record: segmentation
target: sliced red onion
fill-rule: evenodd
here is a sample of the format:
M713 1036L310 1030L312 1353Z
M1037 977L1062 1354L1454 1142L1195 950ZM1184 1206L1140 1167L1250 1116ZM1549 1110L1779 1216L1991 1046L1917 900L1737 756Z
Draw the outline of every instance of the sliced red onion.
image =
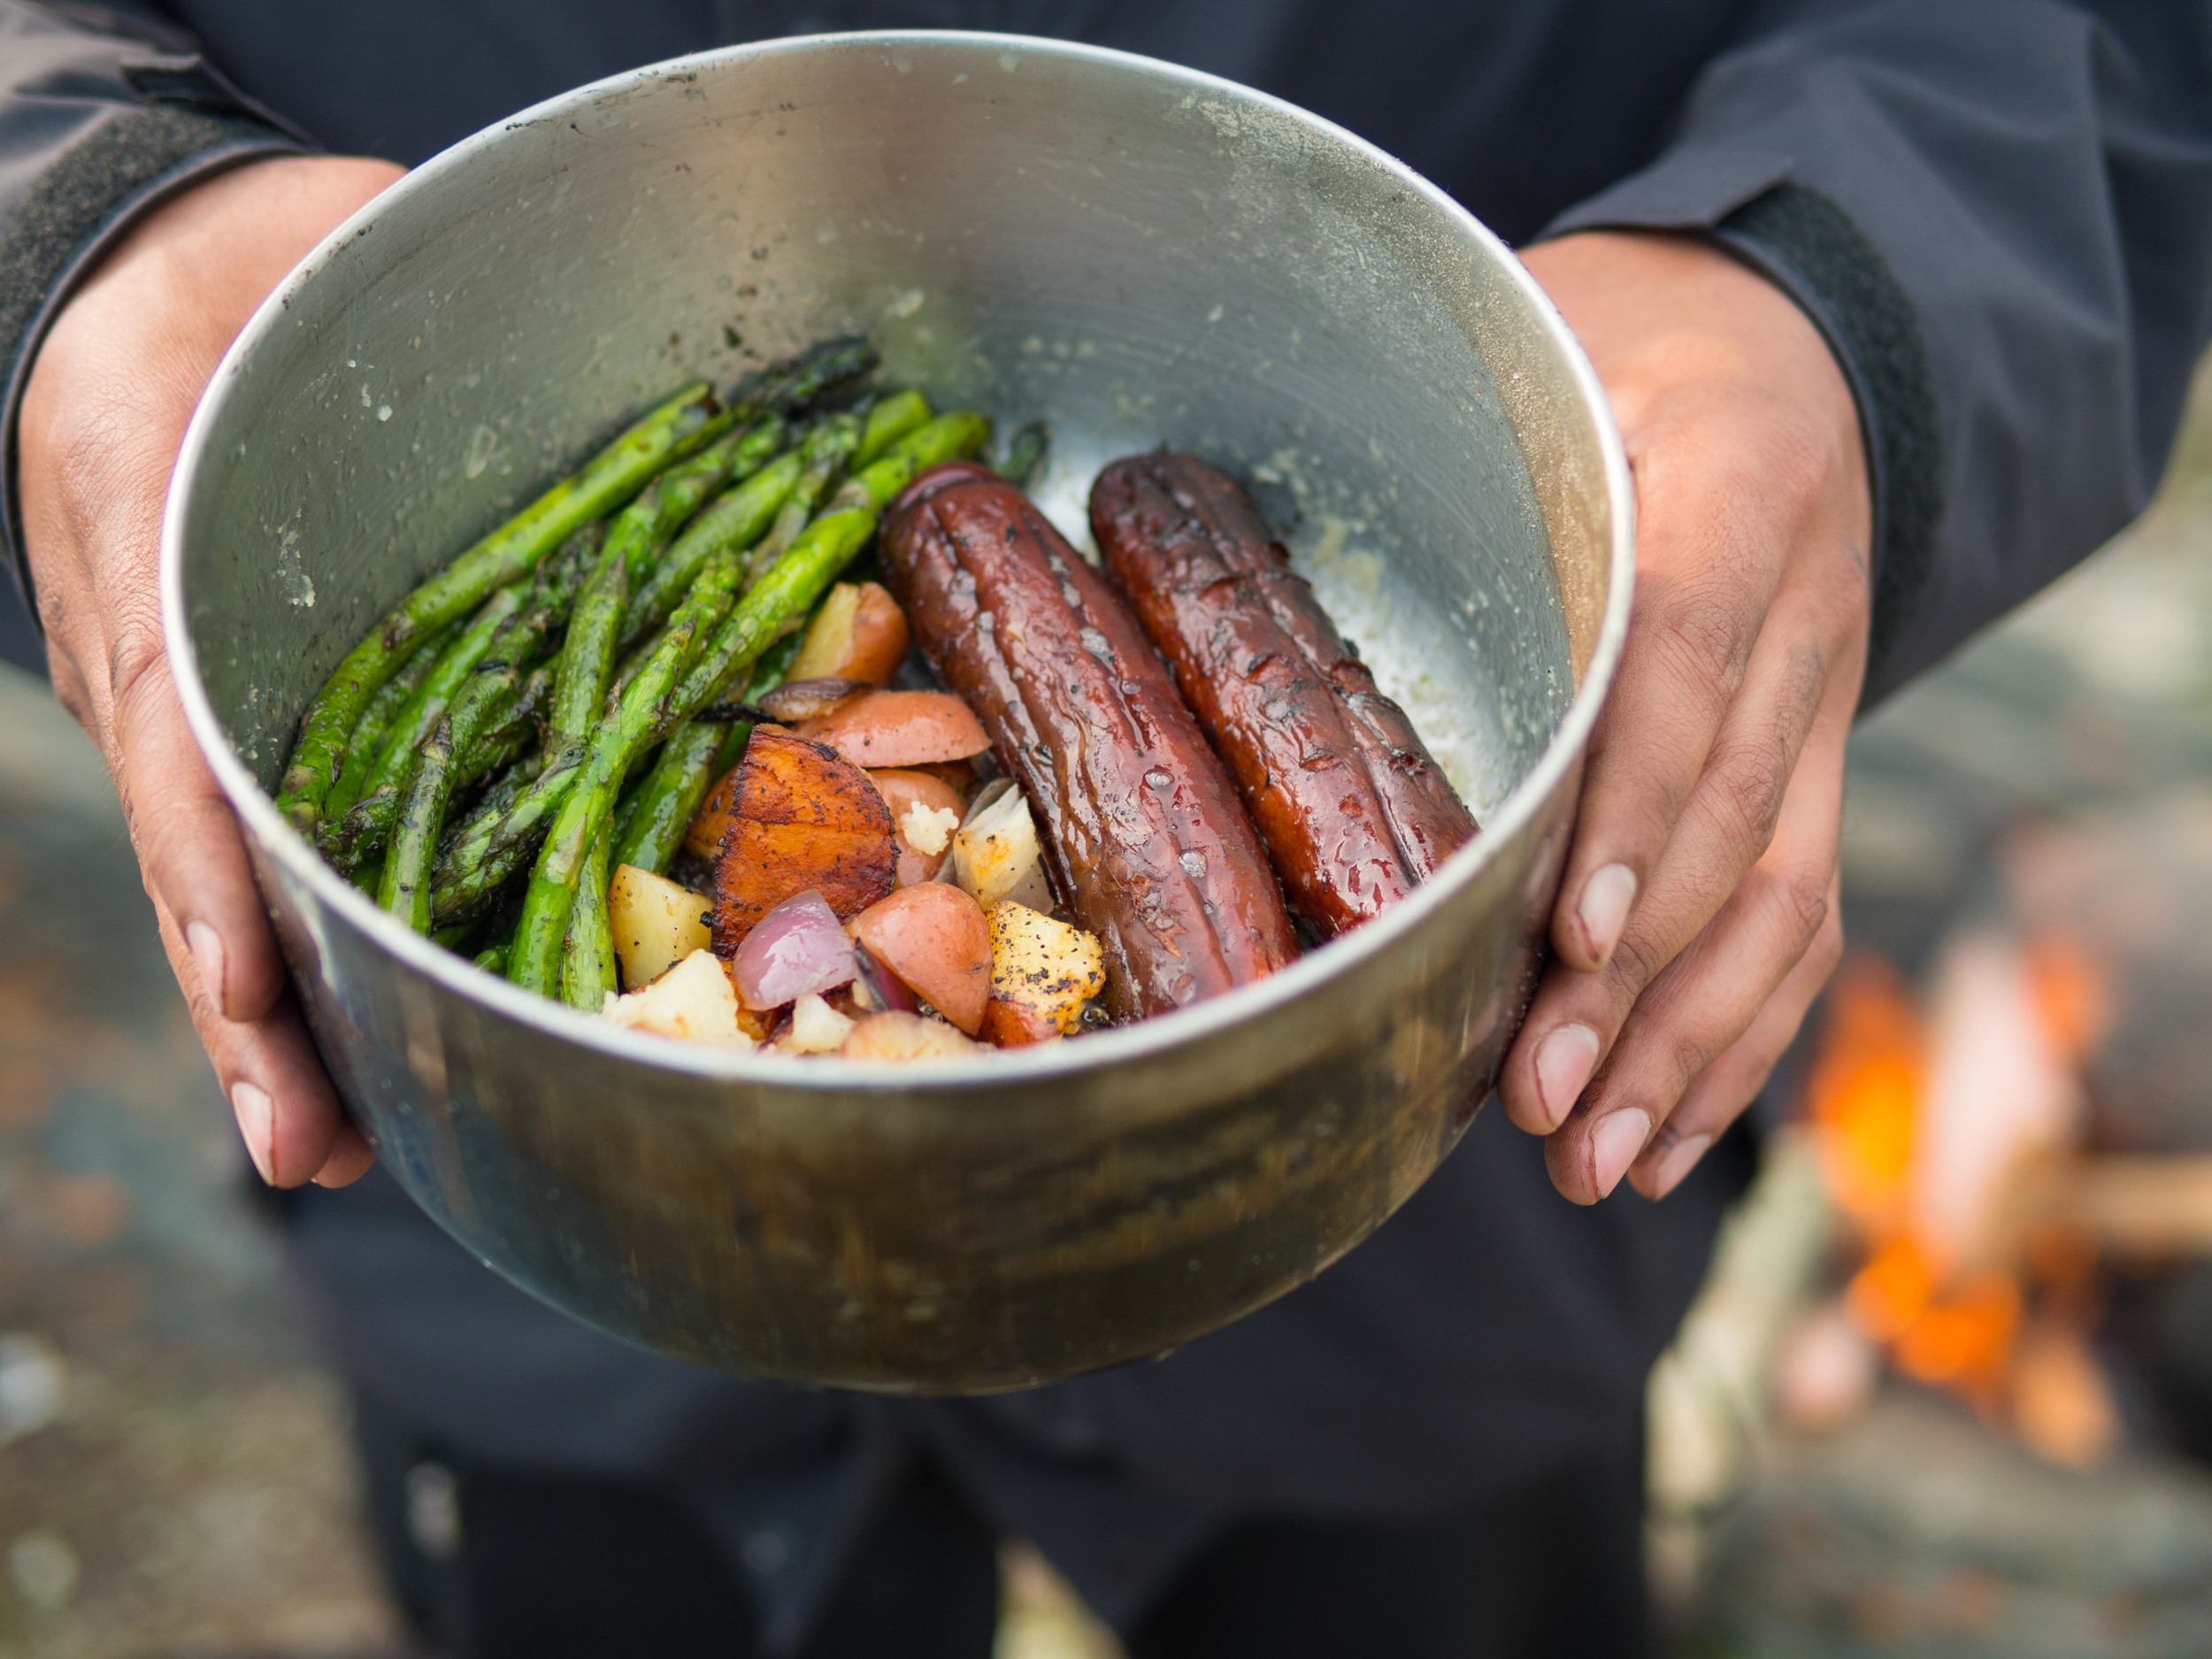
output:
M879 963L865 947L855 945L858 982L866 988L875 1010L917 1012L918 1005L910 988Z
M766 913L743 940L732 963L732 972L739 996L747 1008L761 1012L789 1003L804 995L823 993L854 980L856 971L854 946L820 890L810 888L780 902Z

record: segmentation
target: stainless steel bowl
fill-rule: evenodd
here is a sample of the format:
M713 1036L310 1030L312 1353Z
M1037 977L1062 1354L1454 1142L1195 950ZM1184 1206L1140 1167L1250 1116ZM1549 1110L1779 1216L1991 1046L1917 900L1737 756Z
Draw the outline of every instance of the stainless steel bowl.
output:
M657 1350L764 1376L904 1392L1006 1389L1164 1350L1245 1314L1318 1272L1387 1217L1448 1153L1486 1094L1530 987L1586 737L1625 627L1632 552L1628 474L1595 381L1559 319L1504 246L1432 185L1327 122L1234 85L1135 57L1018 37L914 33L787 40L679 60L575 91L497 125L425 165L311 255L236 342L189 428L168 506L163 571L170 653L194 730L239 813L319 1048L349 1104L415 1200L487 1263L576 1317ZM1481 839L1391 915L1258 986L1127 1030L932 1070L734 1056L628 1034L497 982L403 931L320 864L268 799L303 705L343 650L413 582L684 374L735 372L829 331L876 334L894 377L1016 419L1048 415L1058 439L1046 498L1065 514L1103 458L1167 441L1253 473L1370 661L1431 727L1486 821Z

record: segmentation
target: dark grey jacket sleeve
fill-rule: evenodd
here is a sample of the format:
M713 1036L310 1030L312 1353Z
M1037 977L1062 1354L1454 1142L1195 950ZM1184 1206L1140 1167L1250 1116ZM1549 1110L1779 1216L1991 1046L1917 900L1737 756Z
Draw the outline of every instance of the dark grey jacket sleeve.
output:
M35 5L0 0L0 354L4 354L4 398L0 403L0 534L18 577L23 576L16 493L16 419L23 382L49 324L74 282L138 213L184 185L248 157L309 149L307 141L229 85L199 56L191 40L150 14L83 5Z
M1838 349L1858 394L1877 483L1876 635L1867 696L1879 697L2087 555L2143 508L2177 428L2192 366L2212 329L2212 8L2183 0L1836 0L1789 5L1702 73L1673 142L1653 165L1567 212L1549 233L1601 226L1710 229L1794 292Z

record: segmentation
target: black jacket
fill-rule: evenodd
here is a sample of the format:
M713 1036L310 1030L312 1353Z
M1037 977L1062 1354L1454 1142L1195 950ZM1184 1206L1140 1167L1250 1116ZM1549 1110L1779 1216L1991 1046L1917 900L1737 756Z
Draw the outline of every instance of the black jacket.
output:
M525 103L632 65L724 42L824 28L960 25L1079 37L1179 60L1285 95L1379 142L1443 185L1510 240L1599 224L1703 229L1770 273L1824 328L1860 398L1877 493L1876 640L1869 695L1890 689L2089 552L2141 508L2160 472L2212 313L2212 7L2174 0L1509 0L1455 6L1423 0L180 0L108 7L0 0L0 363L7 367L0 526L13 534L13 416L28 355L74 273L146 203L241 156L318 145L414 161ZM748 1384L634 1354L547 1314L476 1268L381 1182L302 1201L293 1238L349 1368L469 1451L510 1462L651 1474L689 1493L750 1570L783 1641L799 1629L842 1531L905 1445L927 1440L1003 1525L1036 1536L1104 1610L1125 1617L1224 1518L1263 1509L1402 1515L1471 1503L1632 1423L1645 1371L1681 1314L1740 1165L1721 1156L1663 1206L1626 1195L1578 1212L1548 1191L1537 1146L1490 1115L1396 1220L1317 1284L1164 1361L998 1402L895 1406ZM765 1527L795 1548L746 1552Z

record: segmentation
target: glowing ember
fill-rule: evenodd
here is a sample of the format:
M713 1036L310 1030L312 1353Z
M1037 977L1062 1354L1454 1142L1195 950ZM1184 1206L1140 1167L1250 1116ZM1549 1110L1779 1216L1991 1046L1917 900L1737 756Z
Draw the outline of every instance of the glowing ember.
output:
M1932 1017L1925 1017L1894 970L1870 957L1848 961L1831 991L1824 1037L1808 1081L1807 1104L1827 1189L1855 1234L1861 1257L1841 1299L1842 1314L1907 1377L1959 1394L1993 1420L2008 1417L2028 1443L2055 1461L2090 1462L2111 1445L2108 1403L2082 1333L2093 1313L2094 1244L2080 1228L2043 1219L2024 1225L2021 1199L2078 1141L2081 1113L2078 1064L2108 1025L2103 985L2093 964L2067 941L2044 940L2027 949L1998 934L1971 934L1953 941L1939 969Z

